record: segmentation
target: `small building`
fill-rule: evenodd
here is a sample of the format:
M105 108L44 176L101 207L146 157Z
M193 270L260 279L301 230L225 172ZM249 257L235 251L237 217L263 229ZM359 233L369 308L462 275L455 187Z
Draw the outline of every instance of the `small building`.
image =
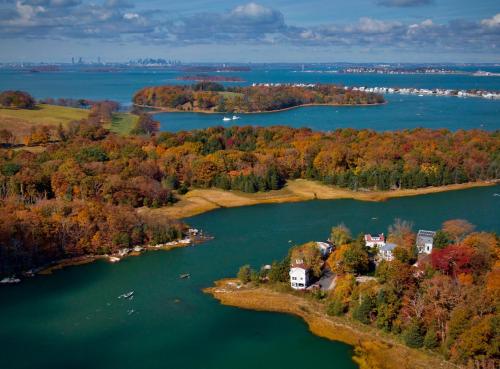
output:
M326 242L316 242L316 244L323 258L326 259L332 251L332 246L330 243Z
M290 278L291 288L298 290L303 290L307 288L309 284L309 267L305 265L303 259L297 259L291 266L289 274Z
M432 231L424 230L419 230L417 234L416 243L417 248L419 254L425 253L426 254L430 254L432 251L433 247L433 243L436 232Z
M382 233L377 236L374 236L370 234L365 234L364 238L366 246L371 248L376 247L381 247L385 245L385 237L383 233Z
M394 257L393 252L397 245L393 243L387 243L385 244L379 248L378 252L379 260L393 261Z

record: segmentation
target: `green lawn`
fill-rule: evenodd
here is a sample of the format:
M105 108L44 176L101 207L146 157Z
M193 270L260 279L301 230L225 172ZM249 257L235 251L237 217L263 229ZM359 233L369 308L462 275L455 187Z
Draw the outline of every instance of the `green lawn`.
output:
M223 92L219 92L219 94L225 97L229 97L230 98L238 96L244 96L244 94L240 93L224 91Z
M107 128L111 131L123 135L128 135L133 128L139 117L135 115L128 113L114 113L112 122Z
M83 119L87 117L89 112L89 110L51 105L42 105L37 106L35 109L22 109L0 108L0 125L5 120L17 120L27 124L33 124L56 125L62 124L65 125L71 121Z

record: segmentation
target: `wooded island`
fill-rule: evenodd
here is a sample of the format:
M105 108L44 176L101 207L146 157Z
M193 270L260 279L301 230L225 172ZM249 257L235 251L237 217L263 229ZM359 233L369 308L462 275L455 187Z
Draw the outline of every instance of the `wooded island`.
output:
M372 105L384 103L383 95L361 91L356 91L332 84L316 85L260 85L245 87L225 87L220 84L212 82L201 82L191 86L160 86L143 88L134 95L133 103L138 106L157 108L175 111L184 111L213 113L217 112L244 113L273 112L308 105Z

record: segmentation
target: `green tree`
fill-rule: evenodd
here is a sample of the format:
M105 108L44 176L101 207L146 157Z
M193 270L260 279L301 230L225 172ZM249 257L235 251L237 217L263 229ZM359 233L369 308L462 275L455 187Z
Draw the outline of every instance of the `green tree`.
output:
M423 341L423 346L428 349L433 349L437 347L439 343L437 335L435 328L431 326L427 331Z
M239 270L237 274L237 278L244 284L245 284L251 281L252 273L252 271L250 265L243 265Z
M403 333L403 338L406 345L412 348L419 348L423 346L424 342L424 331L422 325L418 322L412 322L406 329Z

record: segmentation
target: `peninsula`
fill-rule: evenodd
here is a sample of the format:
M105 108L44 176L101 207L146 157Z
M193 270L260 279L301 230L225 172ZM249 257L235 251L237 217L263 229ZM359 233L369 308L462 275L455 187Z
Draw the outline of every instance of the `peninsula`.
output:
M436 368L497 367L499 363L495 337L498 333L497 319L499 265L496 250L499 246L499 240L495 233L475 232L472 224L460 219L445 221L440 229L413 232L411 223L396 219L393 225L389 226L387 238L383 232L375 236L368 234L353 237L344 223L333 227L327 242L310 242L292 247L285 258L256 270L247 265L240 267L237 278L217 281L215 286L204 290L226 305L256 310L280 312L296 315L304 319L314 334L355 346L354 361L363 369Z

